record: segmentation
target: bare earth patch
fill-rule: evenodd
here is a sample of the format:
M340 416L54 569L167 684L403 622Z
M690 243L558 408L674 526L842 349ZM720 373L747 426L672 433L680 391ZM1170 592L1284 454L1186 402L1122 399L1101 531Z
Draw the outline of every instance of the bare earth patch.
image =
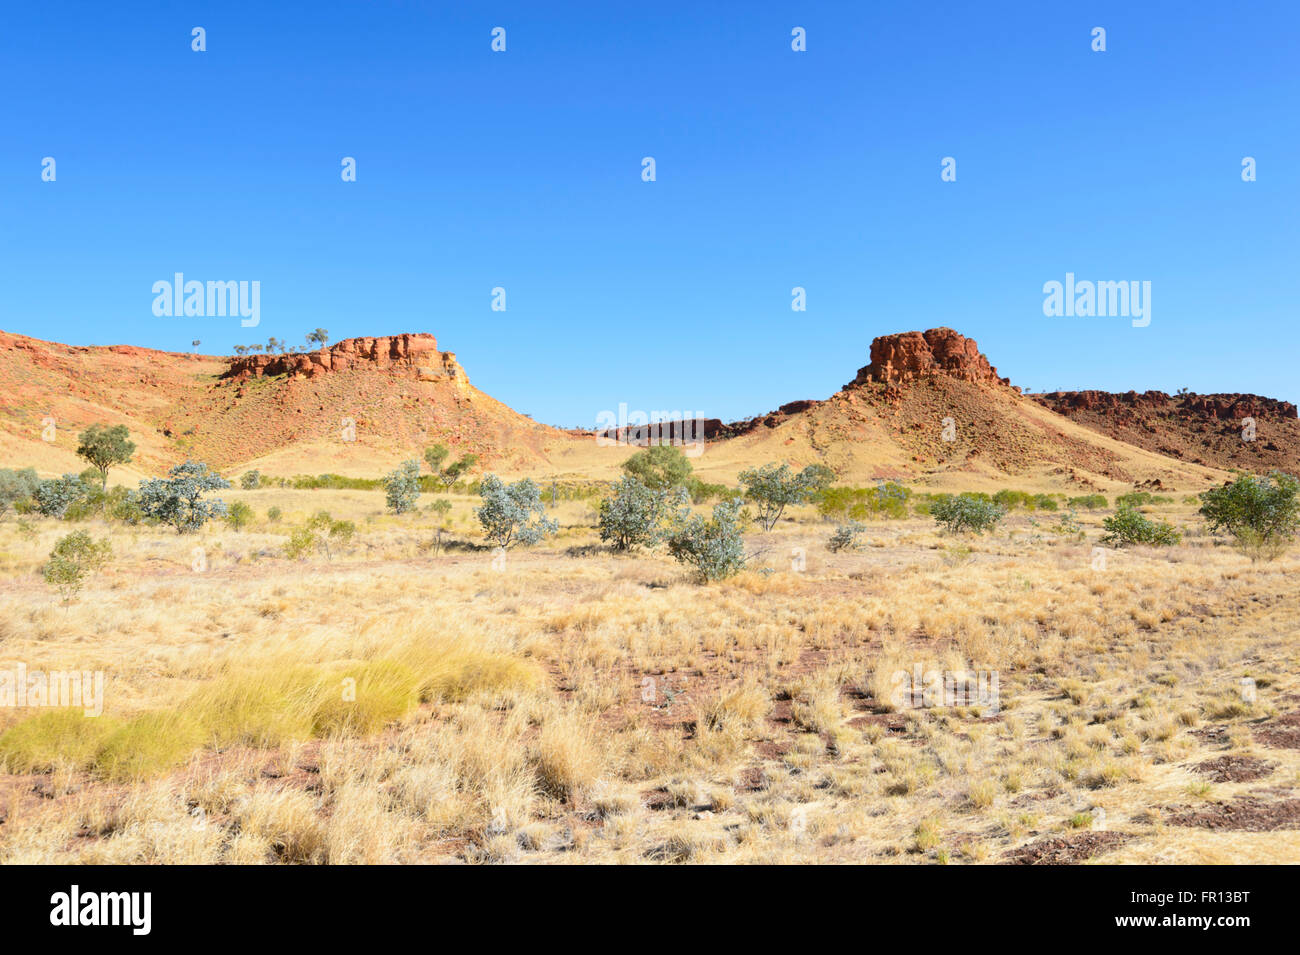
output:
M1287 749L1300 749L1300 710L1296 710L1262 724L1254 730L1254 737L1261 743L1272 748Z
M1192 767L1193 771L1210 776L1212 782L1221 783L1254 781L1270 775L1276 769L1276 764L1253 756L1233 754L1228 754L1198 764Z
M1202 810L1189 810L1176 814L1168 820L1171 825L1216 830L1262 832L1286 829L1300 829L1300 798L1271 801L1265 801L1253 796L1243 796L1230 803L1221 803Z
M1112 850L1133 838L1128 834L1106 831L1080 833L1075 835L1045 838L1021 847L1008 854L1007 861L1019 865L1061 865L1078 864L1090 858Z

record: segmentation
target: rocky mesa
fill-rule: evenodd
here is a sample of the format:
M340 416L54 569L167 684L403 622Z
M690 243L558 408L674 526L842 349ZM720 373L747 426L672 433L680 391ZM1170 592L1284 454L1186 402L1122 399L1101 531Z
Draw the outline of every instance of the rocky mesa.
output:
M976 341L945 326L922 331L915 331L879 336L873 340L870 350L870 364L860 369L855 380L845 387L872 382L891 384L905 383L939 375L980 384L1011 387L1008 379L998 377L996 369L980 351Z
M427 333L404 333L392 336L351 338L313 352L236 356L230 360L230 367L222 377L241 382L260 377L314 378L319 375L351 369L381 371L418 381L445 382L468 387L469 381L453 352L439 352L435 336Z

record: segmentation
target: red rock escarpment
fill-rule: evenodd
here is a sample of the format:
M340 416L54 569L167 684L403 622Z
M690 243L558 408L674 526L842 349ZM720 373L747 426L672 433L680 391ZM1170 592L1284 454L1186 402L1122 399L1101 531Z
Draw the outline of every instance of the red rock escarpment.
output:
M922 332L914 331L877 337L872 343L870 351L871 363L860 370L852 385L860 385L869 381L896 384L929 377L944 376L972 382L1000 386L1009 386L1009 380L998 377L996 370L980 352L976 342L949 328L941 327Z
M253 378L278 376L309 377L350 369L372 369L422 381L446 381L465 386L469 380L451 352L438 352L435 336L425 333L414 333L385 337L347 339L313 352L247 355L231 358L230 368L222 377L242 381Z
M1032 396L1039 402L1057 412L1068 415L1071 411L1093 411L1102 412L1158 410L1176 408L1183 415L1230 421L1237 421L1246 417L1297 418L1297 406L1291 402L1250 394L1188 394L1173 396L1157 391L1114 393L1088 390L1076 392L1052 392Z

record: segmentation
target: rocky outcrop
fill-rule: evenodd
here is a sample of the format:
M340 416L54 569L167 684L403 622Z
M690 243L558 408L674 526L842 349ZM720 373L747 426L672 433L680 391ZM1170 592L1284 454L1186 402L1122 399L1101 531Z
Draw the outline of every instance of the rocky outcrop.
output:
M1129 416L1146 412L1171 410L1181 417L1197 417L1225 421L1240 421L1243 417L1297 419L1297 406L1293 403L1251 394L1217 394L1201 395L1189 393L1173 396L1157 391L1114 393L1089 390L1076 392L1052 392L1032 396L1040 403L1059 413L1068 415L1072 412L1097 412Z
M439 352L435 337L425 332L384 337L348 339L317 351L298 353L264 354L237 356L230 360L230 367L222 377L240 382L259 377L311 377L351 369L370 369L420 381L445 381L460 385L468 385L468 380L452 352Z
M949 328L941 327L922 332L914 331L877 337L872 343L870 351L871 363L859 371L851 386L872 382L898 384L931 377L944 376L972 382L997 386L1011 386L1008 379L998 377L996 370L980 352L976 342Z

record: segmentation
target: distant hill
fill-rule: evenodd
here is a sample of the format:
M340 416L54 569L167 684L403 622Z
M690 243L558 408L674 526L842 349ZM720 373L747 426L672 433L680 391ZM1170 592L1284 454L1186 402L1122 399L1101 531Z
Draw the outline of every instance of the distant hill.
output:
M1044 407L1100 433L1173 458L1217 468L1262 471L1278 469L1300 474L1300 421L1293 403L1250 394L1167 394L1157 391L1118 393L1082 391L1039 394L1031 396Z
M484 467L504 475L573 480L612 478L635 446L600 446L592 431L566 431L539 424L473 387L453 353L440 350L432 334L350 339L312 352L216 357L164 352L129 346L73 347L0 332L0 466L34 466L46 474L83 469L74 452L78 431L95 421L127 424L139 448L134 462L115 476L125 481L160 472L189 456L202 459L230 474L253 466L271 474L379 475L435 442L480 455ZM791 401L769 414L737 422L706 421L707 450L692 462L706 480L732 483L741 469L770 461L829 464L844 482L862 484L889 478L936 488L993 487L1010 484L1036 489L1201 488L1227 477L1220 467L1238 466L1227 443L1216 453L1191 448L1209 447L1202 419L1226 427L1243 408L1258 411L1260 445L1236 453L1261 455L1261 463L1294 459L1295 408L1250 396L1205 396L1251 400L1199 408L1195 401L1135 402L1024 395L997 372L973 341L946 327L878 336L871 345L870 360L845 387L828 399Z

